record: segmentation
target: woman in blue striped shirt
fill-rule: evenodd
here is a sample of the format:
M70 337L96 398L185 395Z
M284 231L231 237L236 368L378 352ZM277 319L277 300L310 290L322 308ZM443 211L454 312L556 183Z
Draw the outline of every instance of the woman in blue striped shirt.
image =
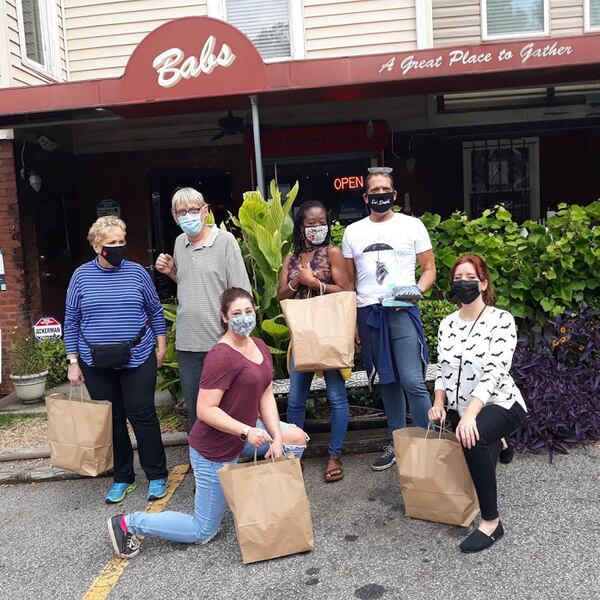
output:
M65 341L69 365L68 378L74 386L85 383L92 399L111 401L113 420L114 481L105 498L107 503L119 503L136 488L133 464L133 451L127 427L128 419L137 438L140 463L149 481L148 500L155 500L166 495L168 474L164 449L154 403L157 367L164 361L166 350L166 325L161 305L153 283L142 265L124 259L126 226L122 220L114 216L105 216L98 219L91 227L87 238L97 257L75 269L67 291L65 322Z

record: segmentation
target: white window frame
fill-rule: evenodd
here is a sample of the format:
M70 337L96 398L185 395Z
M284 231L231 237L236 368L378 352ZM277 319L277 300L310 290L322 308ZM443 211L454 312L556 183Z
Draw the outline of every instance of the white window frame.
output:
M539 137L526 137L522 138L509 138L486 140L479 140L463 142L463 188L464 212L471 217L472 212L471 197L472 172L471 165L471 152L474 150L505 146L510 147L511 143L520 142L530 148L529 163L530 198L530 219L536 221L540 220L540 176L539 153Z
M40 0L41 17L43 48L44 54L48 61L48 65L43 65L28 57L27 53L23 14L22 7L22 0L17 0L17 11L21 57L22 64L38 72L57 80L61 80L61 70L60 47L58 20L58 8L55 0Z
M543 31L535 32L520 32L501 34L488 34L487 19L487 0L481 0L481 22L482 40L485 41L512 39L517 39L545 37L550 35L550 13L549 0L543 0L544 20L544 26Z
M433 47L433 13L432 0L416 0L415 6L416 16L416 35L417 49L427 49Z
M279 57L267 59L263 59L265 63L269 63L284 62L292 60L298 60L306 58L306 50L304 20L304 4L303 0L288 0L290 43L290 57ZM226 6L226 0L207 0L207 12L208 16L227 21Z
M591 0L584 0L584 32L596 32L600 31L600 25L592 26L591 23Z

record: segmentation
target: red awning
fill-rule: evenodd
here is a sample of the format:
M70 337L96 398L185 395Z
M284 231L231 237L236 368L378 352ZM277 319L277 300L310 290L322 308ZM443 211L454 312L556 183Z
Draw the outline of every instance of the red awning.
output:
M167 22L149 34L135 49L122 76L118 78L4 89L0 90L0 127L16 127L31 123L84 118L101 118L104 110L127 118L243 107L248 105L248 95L259 94L261 106L349 100L374 97L518 87L600 79L600 34L565 38L550 38L354 57L300 60L265 64L253 44L236 28L225 22L207 17L190 17Z

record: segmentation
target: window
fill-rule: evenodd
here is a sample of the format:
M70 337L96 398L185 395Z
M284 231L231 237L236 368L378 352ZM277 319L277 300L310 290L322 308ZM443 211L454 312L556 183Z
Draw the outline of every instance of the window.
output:
M548 0L482 0L482 26L484 39L515 37L524 37L534 35L548 35Z
M596 30L600 30L600 0L585 0L585 31Z
M59 53L58 43L57 4L52 0L21 0L20 5L19 25L21 44L21 52L24 62L41 69L56 76L58 69L57 65Z
M263 0L259 3L255 0L226 0L226 15L227 21L242 31L255 45L264 59L292 58L292 45L290 39L290 0Z
M520 138L518 139L498 139L467 142L463 143L463 168L465 212L473 216L480 216L484 210L501 203L511 212L515 220L539 219L539 138Z

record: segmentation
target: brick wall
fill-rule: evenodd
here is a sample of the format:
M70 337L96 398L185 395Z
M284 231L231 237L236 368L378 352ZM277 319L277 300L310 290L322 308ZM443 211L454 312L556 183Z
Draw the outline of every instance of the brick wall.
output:
M10 335L14 327L29 321L29 309L22 248L20 216L17 195L13 154L13 142L0 140L0 249L3 251L7 291L0 291L0 328L2 332L2 382L0 386L0 393L6 393L13 388L9 378L10 368L9 361Z

